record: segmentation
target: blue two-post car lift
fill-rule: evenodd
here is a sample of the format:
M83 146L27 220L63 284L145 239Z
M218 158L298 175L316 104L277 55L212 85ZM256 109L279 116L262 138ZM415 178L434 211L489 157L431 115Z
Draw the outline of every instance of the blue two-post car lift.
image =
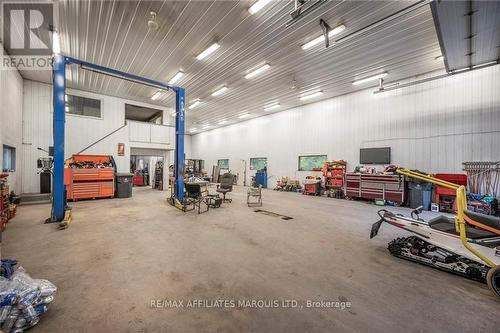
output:
M66 207L64 178L65 144L65 95L66 83L65 78L66 66L73 64L77 65L84 69L145 85L168 91L170 90L176 92L175 149L175 158L174 162L175 184L174 196L171 201L178 206L182 204L184 200L184 143L185 121L185 89L180 87L166 84L153 80L132 74L120 71L62 55L55 55L53 63L53 133L54 153L53 176L53 196L52 211L50 221L56 223L64 220Z

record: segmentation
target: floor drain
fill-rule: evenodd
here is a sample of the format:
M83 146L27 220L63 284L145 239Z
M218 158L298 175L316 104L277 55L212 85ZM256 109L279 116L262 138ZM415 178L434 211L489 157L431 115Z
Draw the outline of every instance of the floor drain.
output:
M280 218L284 220L290 220L294 218L280 214L268 211L259 209L255 210L254 211L254 212L269 216L276 217Z

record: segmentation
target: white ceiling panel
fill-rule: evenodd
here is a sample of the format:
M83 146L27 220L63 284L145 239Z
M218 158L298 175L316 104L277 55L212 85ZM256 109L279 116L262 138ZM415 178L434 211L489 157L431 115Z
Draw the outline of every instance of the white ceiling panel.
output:
M188 127L195 126L199 128L208 123L214 126L223 119L233 122L242 121L236 117L243 112L251 112L253 117L265 114L264 105L278 101L283 107L277 111L304 104L299 98L303 91L323 90L321 97L308 103L377 85L377 83L353 86L351 81L384 71L388 72L387 80L392 81L444 68L443 63L433 59L441 54L429 5L420 1L327 1L287 28L294 1L273 1L256 14L250 15L247 9L256 1L108 1L62 0L57 2L59 11L57 27L60 33L62 52L66 55L166 82L181 69L186 73L177 84L186 88L188 104L199 98L202 103L194 109L186 109ZM167 93L163 99L153 101L149 98L155 93L155 89L79 69L73 66L68 71L68 87L168 106L174 106L174 95ZM331 46L326 50L323 44L303 51L301 45L321 35L320 19L325 20L332 28L343 23L347 29L331 39ZM265 63L271 66L269 70L252 79L244 79L248 70ZM52 81L50 73L28 71L22 73L24 77L46 82ZM220 44L220 48L203 60L197 60L195 56L216 41ZM151 10L157 13L158 30L150 30L147 23ZM216 98L210 94L225 84L230 90ZM414 7L391 19L386 19L410 6Z

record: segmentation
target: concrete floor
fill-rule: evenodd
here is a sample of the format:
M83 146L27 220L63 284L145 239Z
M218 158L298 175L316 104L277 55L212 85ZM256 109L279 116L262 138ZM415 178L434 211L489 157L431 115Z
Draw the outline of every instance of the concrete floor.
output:
M136 188L132 199L97 200L73 203L73 222L69 229L60 232L55 226L40 223L49 215L49 205L20 207L16 218L12 220L3 236L2 257L17 258L33 277L50 279L59 288L56 299L33 332L331 332L335 330L342 332L500 332L500 302L494 298L485 285L389 256L386 243L402 233L384 224L378 237L370 241L369 234L371 225L376 219L377 207L361 202L304 196L294 193L264 191L264 209L294 217L287 221L259 214L246 207L244 189L240 187L230 194L234 202L202 215L181 212L165 203L166 193L143 188ZM187 308L187 301L196 300L297 300L297 308ZM353 304L349 310L332 308L314 309L306 307L306 300L347 300ZM152 308L151 300L184 300L184 308Z

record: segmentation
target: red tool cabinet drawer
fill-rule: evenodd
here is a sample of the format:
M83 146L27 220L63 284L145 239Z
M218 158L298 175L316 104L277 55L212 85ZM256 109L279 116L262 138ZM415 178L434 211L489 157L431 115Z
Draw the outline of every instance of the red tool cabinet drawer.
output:
M84 199L104 197L110 197L114 196L114 184L111 180L111 182L91 182L73 183L70 189L68 189L68 198L73 199Z
M110 180L114 179L114 170L111 168L97 168L95 169L68 169L72 172L73 181L85 181L104 180L108 179Z
M332 185L335 186L342 186L344 182L343 183L343 179L332 179L331 182Z
M114 196L114 183L112 182L101 182L100 195L101 196L106 197L110 196Z

